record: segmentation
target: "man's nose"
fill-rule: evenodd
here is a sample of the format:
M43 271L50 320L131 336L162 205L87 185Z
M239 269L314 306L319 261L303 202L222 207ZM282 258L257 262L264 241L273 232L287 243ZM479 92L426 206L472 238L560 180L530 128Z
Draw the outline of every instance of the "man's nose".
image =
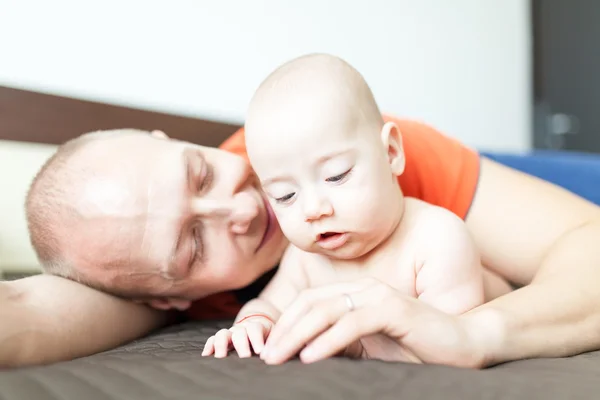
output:
M232 232L238 234L245 234L248 230L251 223L258 215L260 210L259 205L255 198L250 193L242 192L234 195L228 198L221 198L217 199L213 198L199 198L194 200L193 205L193 213L199 217L204 218L220 219L228 224Z
M316 191L305 196L303 203L304 213L306 222L314 221L324 217L331 216L333 213L333 208L329 200L325 196L320 196Z
M254 198L248 193L243 192L234 196L230 205L230 209L229 222L232 232L238 234L245 234L248 230L252 221L258 216L260 208L255 198Z

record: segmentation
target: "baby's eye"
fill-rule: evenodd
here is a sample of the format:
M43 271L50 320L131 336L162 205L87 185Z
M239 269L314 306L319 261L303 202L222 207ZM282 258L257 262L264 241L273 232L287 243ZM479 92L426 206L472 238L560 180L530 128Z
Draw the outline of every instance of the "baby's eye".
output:
M326 178L326 181L329 182L335 183L340 181L344 179L351 171L351 169L350 169L343 173L332 177Z
M274 199L279 203L284 203L290 200L295 194L295 192L291 192L293 193L285 194L287 195Z

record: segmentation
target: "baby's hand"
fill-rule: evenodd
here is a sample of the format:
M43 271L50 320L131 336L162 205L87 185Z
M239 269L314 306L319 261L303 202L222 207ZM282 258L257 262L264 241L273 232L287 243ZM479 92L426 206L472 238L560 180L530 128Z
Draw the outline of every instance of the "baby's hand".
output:
M252 356L250 344L255 354L260 354L264 347L267 338L274 324L272 320L266 316L262 315L251 315L241 320L228 329L222 329L208 339L202 352L202 356L209 356L213 354L217 358L223 358L227 356L229 350L233 347L237 352L240 358L246 358Z

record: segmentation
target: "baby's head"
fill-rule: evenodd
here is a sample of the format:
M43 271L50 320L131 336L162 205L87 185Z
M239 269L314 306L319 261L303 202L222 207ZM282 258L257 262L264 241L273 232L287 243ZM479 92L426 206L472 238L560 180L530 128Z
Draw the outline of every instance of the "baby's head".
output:
M371 251L394 231L402 216L404 200L396 178L403 173L405 162L400 133L396 124L384 122L371 90L359 72L343 60L329 55L316 54L301 57L286 63L270 74L260 86L251 100L246 119L246 144L251 165L256 172L275 212L284 234L296 246L306 251L320 253L336 258L347 259L359 257Z

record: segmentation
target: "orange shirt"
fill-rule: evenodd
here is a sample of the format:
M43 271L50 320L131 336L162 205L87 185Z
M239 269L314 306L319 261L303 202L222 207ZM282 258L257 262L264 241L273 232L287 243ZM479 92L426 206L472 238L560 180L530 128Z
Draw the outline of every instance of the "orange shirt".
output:
M406 160L405 172L399 177L399 183L405 196L417 198L424 201L450 210L461 218L465 219L473 199L477 185L479 174L479 154L456 140L445 135L425 124L384 115L385 121L394 121L400 128ZM188 312L188 316L195 319L212 318L233 318L245 300L232 292L214 295L196 302ZM235 153L248 160L244 140L244 129L242 127L220 146L221 149ZM254 292L260 291L261 287L256 287ZM269 280L263 277L262 281Z

